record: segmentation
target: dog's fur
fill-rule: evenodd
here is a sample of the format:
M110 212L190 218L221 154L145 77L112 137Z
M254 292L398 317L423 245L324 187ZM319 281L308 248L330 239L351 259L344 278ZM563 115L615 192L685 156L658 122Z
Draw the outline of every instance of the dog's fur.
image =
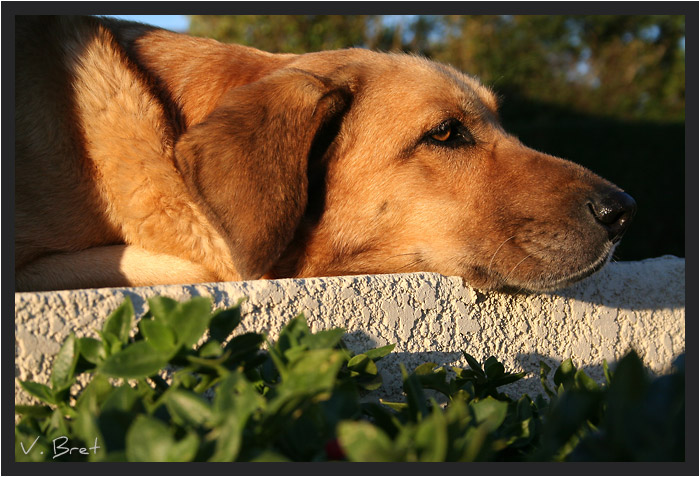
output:
M281 56L179 34L144 25L102 18L16 17L16 174L15 265L17 290L144 285L245 279L423 271L462 276L468 284L484 289L512 287L538 291L566 285L602 267L634 211L630 198L613 222L600 220L611 195L622 194L615 186L577 165L527 148L500 127L495 96L478 81L451 68L418 57L354 49Z

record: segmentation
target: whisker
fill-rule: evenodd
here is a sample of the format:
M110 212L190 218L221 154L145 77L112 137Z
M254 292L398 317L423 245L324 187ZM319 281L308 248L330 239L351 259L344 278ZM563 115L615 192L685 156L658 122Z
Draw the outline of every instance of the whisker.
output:
M512 269L505 277L503 280L504 283L507 283L507 280L512 273L516 270L518 266L524 262L524 261L532 256L534 252L529 254L516 264Z
M505 243L514 238L515 238L515 234L501 243L494 253L491 259L488 267L487 272L490 275L492 265L495 257L498 252L503 246Z
M531 257L536 254L538 254L542 251L548 248L547 246L544 246L530 253L517 263L505 277L503 280L505 284L506 283L509 276L516 270L518 266L524 262L527 259Z
M400 272L424 262L424 260L419 258L419 259L414 260L396 269L396 272Z
M389 257L387 258L390 259L397 257L413 255L419 255L419 253L417 252L406 252L408 253L396 254Z
M421 257L419 252L407 252L403 253L395 254L387 258L386 262L398 257L406 257L411 256L418 257L412 260L405 264L393 270L396 274L402 272L402 271L420 264L424 262L424 259Z

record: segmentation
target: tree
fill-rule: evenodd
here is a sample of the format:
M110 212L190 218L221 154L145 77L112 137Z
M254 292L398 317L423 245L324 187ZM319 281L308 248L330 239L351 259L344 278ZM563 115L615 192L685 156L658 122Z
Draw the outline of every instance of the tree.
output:
M243 15L239 16L191 16L190 33L247 45L272 52L297 53L352 47L361 47L418 53L452 65L479 78L499 91L590 113L629 118L684 119L685 81L684 17L677 15L563 15L553 16L533 15L409 16L343 15Z
M368 41L368 27L371 17L366 15L247 15L235 16L231 15L215 16L196 15L191 17L190 34L210 37L226 42L233 42L251 46L267 51L279 53L300 53L365 45Z
M477 75L485 82L503 90L536 100L558 104L584 112L628 118L684 119L684 70L685 52L682 40L685 36L683 16L620 15L608 16L493 16L450 16L444 18L447 33L439 46L435 58Z

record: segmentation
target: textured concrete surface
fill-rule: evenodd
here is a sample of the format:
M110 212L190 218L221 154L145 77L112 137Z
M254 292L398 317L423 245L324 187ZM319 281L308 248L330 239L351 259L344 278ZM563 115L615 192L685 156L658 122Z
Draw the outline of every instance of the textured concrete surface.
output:
M106 317L129 295L139 316L143 314L147 296L163 295L182 301L194 296L211 296L216 308L232 306L242 297L249 297L242 307L244 318L238 331L265 331L273 340L287 320L304 311L313 330L341 327L347 329L346 344L356 352L391 343L397 344L393 353L379 362L385 385L380 397L401 399L400 362L410 371L427 360L448 366L467 366L461 355L462 349L482 361L492 354L501 360L508 371L529 373L525 379L503 389L514 397L526 392L533 397L543 392L538 379L539 361L544 360L554 370L563 359L571 357L577 367L586 369L592 377L602 382L602 360L612 364L633 346L653 372L662 373L668 370L673 359L685 350L685 261L675 257L666 256L645 261L612 263L597 274L570 288L549 294L521 295L485 294L464 286L459 278L427 273L243 282L31 293L16 293L15 298L16 355L15 401L23 403L32 401L18 386L18 379L48 383L52 358L71 330L78 336L94 336Z

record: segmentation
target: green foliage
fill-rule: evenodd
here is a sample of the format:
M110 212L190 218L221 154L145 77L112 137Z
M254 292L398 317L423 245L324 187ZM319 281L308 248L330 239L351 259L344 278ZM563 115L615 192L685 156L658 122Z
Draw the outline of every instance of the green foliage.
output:
M450 15L388 16L366 15L238 15L206 16L190 16L190 33L251 46L271 52L300 53L356 46L384 50L402 50L421 54L452 65L480 78L501 92L566 106L582 112L628 118L679 120L684 119L685 80L685 49L682 42L685 36L685 23L683 15Z
M259 49L277 53L300 53L360 46L366 41L365 26L371 17L364 15L226 15L217 16L195 15L190 17L190 34L215 38L222 41L254 46Z
M568 107L586 113L623 118L680 120L684 118L684 50L681 41L685 34L683 16L674 15L562 15L552 16L530 15L486 15L482 16L447 16L447 38L436 45L435 57L475 74L504 93Z
M22 418L15 428L15 456L18 461L146 461L169 462L196 461L389 461L684 460L684 382L682 361L675 373L652 380L633 351L620 362L613 375L605 366L607 383L601 387L568 359L553 373L553 390L547 376L551 370L542 362L540 376L549 400L524 396L515 401L497 389L525 376L508 372L494 356L481 363L465 352L468 368L452 367L449 371L435 363L424 363L410 373L400 366L406 402L362 401L360 397L383 384L376 362L391 353L393 344L355 355L342 344L343 329L331 329L312 333L302 315L291 320L281 331L278 340L261 349L267 338L252 332L230 337L241 320L239 306L211 313L211 301L200 297L181 304L167 298L153 298L134 338L129 338L134 313L129 299L108 318L97 339L68 337L55 358L49 385L22 381L22 388L40 401L41 405L15 406ZM71 387L80 373L86 373L90 381L79 393L71 394Z

